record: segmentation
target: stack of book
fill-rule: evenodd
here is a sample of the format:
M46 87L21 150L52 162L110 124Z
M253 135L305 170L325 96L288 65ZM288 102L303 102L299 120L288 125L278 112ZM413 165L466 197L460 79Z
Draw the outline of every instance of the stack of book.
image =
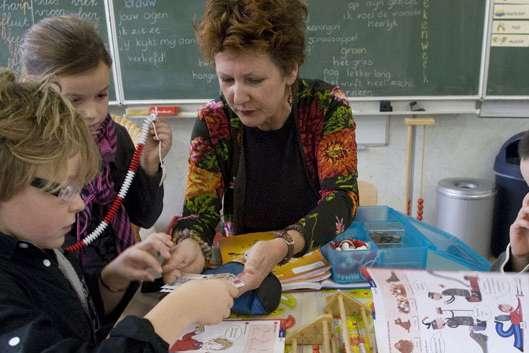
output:
M284 292L285 291L300 289L308 289L317 290L322 288L322 282L331 277L331 267L322 255L319 248L308 253L301 257L291 259L289 262L281 266L276 266L273 272L280 281Z
M283 291L299 289L309 289L316 290L322 288L322 282L331 278L331 267L321 253L319 248L308 253L301 257L293 258L287 263L283 265L274 267L273 272L280 281L282 285ZM272 232L258 232L222 238L219 243L219 248L223 264L224 263L235 261L243 262L244 253L258 241L274 239L277 236Z

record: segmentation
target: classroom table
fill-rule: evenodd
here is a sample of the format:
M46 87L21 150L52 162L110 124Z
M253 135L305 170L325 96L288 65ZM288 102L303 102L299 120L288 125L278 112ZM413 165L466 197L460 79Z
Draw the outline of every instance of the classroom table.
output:
M252 320L253 319L283 319L288 321L287 334L296 330L306 325L324 313L325 301L326 297L337 292L339 290L321 290L319 291L306 291L284 292L282 295L281 301L277 309L269 315L259 316L251 316L231 315L230 319ZM128 315L132 315L142 317L158 303L163 298L163 294L157 292L153 293L142 293L139 289L129 304L126 308L121 317L122 318ZM371 293L369 289L346 289L340 291L370 307L372 300ZM297 352L312 352L312 347L300 347Z

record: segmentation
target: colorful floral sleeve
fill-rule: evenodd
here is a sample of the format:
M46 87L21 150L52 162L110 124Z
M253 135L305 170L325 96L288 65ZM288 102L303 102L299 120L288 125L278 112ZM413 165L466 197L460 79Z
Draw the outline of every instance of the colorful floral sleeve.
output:
M207 243L211 245L215 231L215 227L219 223L224 184L218 158L228 158L227 139L229 135L229 126L224 118L217 116L223 111L216 106L221 102L211 102L200 111L192 132L187 181L185 192L183 215L176 224L173 232L185 229L189 229L196 232Z
M343 92L336 88L324 91L317 94L315 99L320 111L324 116L324 121L322 129L322 135L315 149L318 178L320 182L319 199L317 206L298 222L303 228L306 243L305 250L320 246L333 239L338 234L344 231L351 223L357 209L359 199L357 181L357 150L355 134L355 124L350 107Z

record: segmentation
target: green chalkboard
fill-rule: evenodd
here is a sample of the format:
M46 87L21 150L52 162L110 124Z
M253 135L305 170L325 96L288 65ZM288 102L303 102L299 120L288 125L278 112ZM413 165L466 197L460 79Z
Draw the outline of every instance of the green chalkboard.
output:
M479 81L485 9L485 0L389 0L355 1L335 0L331 2L323 0L309 0L309 20L307 26L307 59L302 71L303 77L318 78L340 85L349 97L436 96L476 96L479 92ZM192 20L201 14L203 1L144 0L122 0L114 2L125 99L129 100L210 98L216 96L218 89L214 72L200 59L192 29Z
M329 82L339 84L350 97L478 96L479 91L481 56L486 0L308 0L309 16L307 27L307 58L302 70L302 77L323 79ZM125 103L132 101L206 99L218 96L218 83L213 70L200 57L192 27L193 22L203 11L204 1L194 0L108 0L111 17L106 20L116 26L116 37L111 41L122 73L118 79L124 93L119 92L118 101ZM9 27L17 34L2 41L10 54L0 53L0 62L16 66L17 39L26 27L40 18L60 12L87 12L99 23L102 35L106 37L104 0L17 0L16 4L29 4L36 10L40 4L47 10L35 17L27 9L0 9L0 15L10 14L14 22Z
M525 47L514 47L492 46L490 52L490 57L486 95L491 96L529 96L529 72L528 68L529 58L529 48Z
M478 95L483 29L486 0L407 0L337 1L309 0L311 14L307 28L307 44L308 59L303 71L308 76L316 77L339 84L349 97L363 97L474 95Z
M172 0L120 0L114 2L117 37L121 66L125 100L174 99L203 99L212 98L218 95L218 85L216 75L210 66L202 61L197 47L192 25L193 20L200 17L203 9L204 2L195 0L176 1Z
M30 26L44 18L52 16L58 16L74 14L95 23L102 38L108 44L107 25L107 20L105 14L105 6L104 1L100 0L10 0L6 1L0 1L0 66L8 67L16 71L20 71L20 59L18 50L20 46L23 34ZM111 84L110 96L110 100L115 100L115 94Z

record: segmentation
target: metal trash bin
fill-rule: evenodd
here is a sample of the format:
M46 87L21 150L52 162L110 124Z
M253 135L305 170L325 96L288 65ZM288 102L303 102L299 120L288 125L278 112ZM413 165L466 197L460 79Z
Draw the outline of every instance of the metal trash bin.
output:
M483 179L467 178L448 178L440 181L437 188L436 226L456 236L473 248L480 254L485 257L489 256L493 215L495 190L494 185L491 181Z

